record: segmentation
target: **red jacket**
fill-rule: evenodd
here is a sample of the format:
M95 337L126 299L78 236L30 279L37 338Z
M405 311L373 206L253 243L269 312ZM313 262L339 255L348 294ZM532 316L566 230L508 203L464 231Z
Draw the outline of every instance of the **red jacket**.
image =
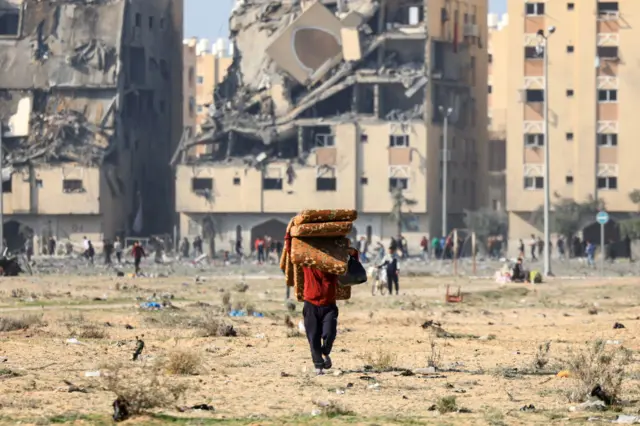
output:
M303 267L304 277L304 300L317 306L325 306L337 303L336 302L336 297L338 282L338 276L333 274L329 274L314 268L307 267Z

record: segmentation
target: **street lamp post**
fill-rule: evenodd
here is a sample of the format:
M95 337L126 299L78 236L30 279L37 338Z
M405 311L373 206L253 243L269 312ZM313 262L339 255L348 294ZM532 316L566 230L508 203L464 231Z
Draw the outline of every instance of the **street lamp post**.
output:
M443 132L443 138L442 161L443 162L442 179L442 236L446 238L448 234L447 221L448 210L447 207L447 191L448 169L448 126L449 116L453 113L453 108L450 107L445 109L443 106L439 106L439 111L444 115Z
M548 41L551 35L555 32L556 28L552 25L546 33L542 29L538 31L539 43L538 48L542 50L543 58L543 73L544 77L543 104L543 123L544 145L544 240L544 275L549 276L553 273L551 272L550 249L550 158L549 127L548 100L549 96L548 83Z

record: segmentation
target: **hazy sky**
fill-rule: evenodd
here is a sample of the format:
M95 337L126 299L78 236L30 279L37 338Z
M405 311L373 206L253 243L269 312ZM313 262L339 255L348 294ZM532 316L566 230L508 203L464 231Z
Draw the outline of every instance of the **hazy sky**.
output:
M228 32L228 19L230 11L236 0L185 0L185 38L195 36L201 38L208 38L214 40L220 37L226 37ZM506 10L506 4L507 0L489 0L491 12L498 13L504 13Z

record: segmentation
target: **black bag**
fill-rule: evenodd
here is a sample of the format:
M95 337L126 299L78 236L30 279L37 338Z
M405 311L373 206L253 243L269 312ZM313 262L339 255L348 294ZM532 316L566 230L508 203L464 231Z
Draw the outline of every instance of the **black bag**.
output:
M345 286L350 286L355 285L362 284L367 282L367 274L365 269L363 266L355 257L349 256L347 268L347 272L343 275L338 277L339 284L344 287Z

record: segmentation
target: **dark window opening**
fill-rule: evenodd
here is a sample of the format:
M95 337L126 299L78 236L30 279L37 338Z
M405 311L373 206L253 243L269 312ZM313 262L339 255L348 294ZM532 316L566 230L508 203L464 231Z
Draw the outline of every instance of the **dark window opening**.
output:
M566 49L567 51L567 53L573 53L575 48L574 47L573 45L568 45Z
M405 134L403 135L390 135L389 138L389 146L392 147L402 147L404 148L409 147L409 135Z
M574 134L570 132L566 133L566 140L569 141L573 141L574 137Z
M617 102L617 90L598 90L598 101L601 102Z
M147 68L146 53L144 48L140 47L129 47L129 72L130 78L132 83L137 84L144 84L146 80L146 72Z
M41 179L36 179L36 187L39 188L43 188L43 180Z
M363 144L364 143L368 142L368 135L363 133L361 133L360 136L360 140Z
M488 94L491 94L492 92L492 85L488 85Z
M63 192L66 193L73 193L84 192L84 189L82 180L78 179L64 179L63 182Z
M618 144L618 135L616 134L598 134L597 137L597 145L600 146L617 146Z
M12 180L10 176L9 180L5 181L2 182L2 192L5 193L12 193Z
M574 10L575 6L576 5L572 2L571 2L567 4L567 9L571 11L572 10Z
M597 49L597 56L601 59L617 59L618 57L618 47L616 46L598 46Z
M573 97L574 95L574 90L570 89L569 88L566 92L566 96L569 97Z
M493 61L493 56L492 54L488 54L488 62L490 65Z
M241 179L238 177L234 177L233 180L233 185L237 186L241 184Z
M0 9L0 36L19 36L19 31L20 11L17 9Z
M597 7L598 13L599 14L603 14L614 13L619 11L619 3L616 1L608 1L610 2L602 1L598 1Z
M264 178L263 181L263 190L282 190L283 186L282 178Z
M573 180L574 180L573 176L569 175L568 174L565 178L566 185L567 184L573 184Z
M148 25L150 29L152 29L154 24L154 18L153 16L149 16L148 21Z
M366 177L361 177L360 180L361 185L367 185L368 183L368 178Z
M526 102L544 102L544 91L539 89L530 89L526 90Z
M612 190L617 189L617 177L598 177L597 180L597 187L598 189L607 190Z
M543 189L544 187L544 178L542 177L525 177L524 180L524 188L527 189L531 190L538 189Z
M140 13L136 13L135 16L135 26L137 27L141 27L142 25L142 15Z
M408 179L406 178L389 178L389 191L391 192L399 188L403 190L409 189L408 188Z
M544 54L544 49L536 47L537 46L526 46L524 49L525 59L539 59L543 58Z
M525 10L527 15L534 15L532 16L544 15L545 11L545 3L541 2L527 2L525 6Z
M192 178L192 190L193 192L204 191L211 191L213 188L213 179L211 178Z
M319 177L317 178L316 179L316 191L336 191L337 189L337 179L334 177Z

